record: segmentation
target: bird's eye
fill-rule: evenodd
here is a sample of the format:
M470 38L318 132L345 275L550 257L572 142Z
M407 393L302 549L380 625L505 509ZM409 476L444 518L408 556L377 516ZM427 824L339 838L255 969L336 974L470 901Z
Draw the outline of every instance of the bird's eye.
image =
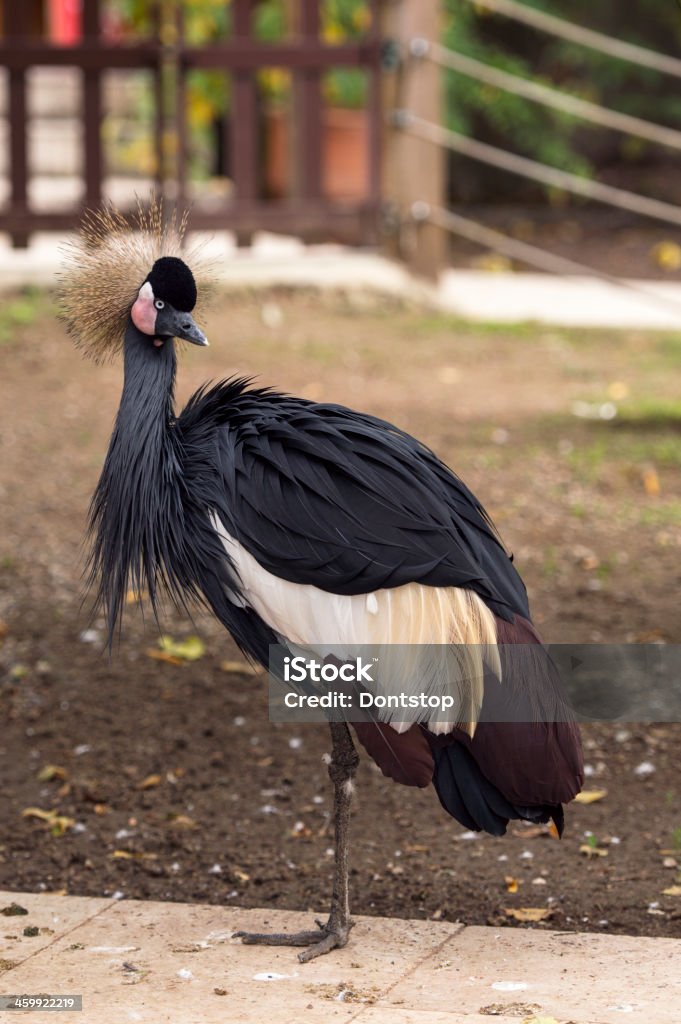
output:
M161 310L164 308L165 304L163 300L159 299L155 300L155 305L156 309Z

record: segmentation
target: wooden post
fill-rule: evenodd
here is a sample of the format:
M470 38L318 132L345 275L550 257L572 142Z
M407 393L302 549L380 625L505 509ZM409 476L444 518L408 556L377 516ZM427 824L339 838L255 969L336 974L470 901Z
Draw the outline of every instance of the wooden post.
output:
M26 80L24 68L12 68L9 74L10 167L11 211L15 216L28 217L28 175ZM21 40L27 36L27 10L16 3L4 8L5 23L4 29L10 41ZM26 248L30 237L28 231L14 229L11 234L13 248Z
M257 200L259 189L258 166L258 109L256 79L251 71L237 71L233 74L229 138L231 171L235 192L235 204L239 207L250 207ZM236 40L250 40L252 33L252 18L255 5L254 0L236 0L233 4L233 33ZM239 247L251 245L252 235L250 231L236 230L236 240Z
M404 110L441 125L444 117L442 72L434 63L411 55L411 42L416 39L439 41L441 37L441 0L383 0L383 38L396 43L400 62L395 71L386 72L383 98L386 123L384 131L383 194L398 223L392 240L387 242L388 252L405 260L414 273L434 280L447 262L447 239L443 231L426 220L415 220L411 211L416 203L446 206L446 161L444 151L431 143L411 135L390 121L394 110Z
M322 196L323 128L323 106L321 88L321 75L318 69L293 69L292 104L289 119L291 170L290 196L296 201L318 200ZM286 13L288 33L297 41L318 40L320 29L320 0L286 0L284 8Z
M84 201L87 208L93 209L99 206L102 198L102 181L104 173L101 130L102 113L101 77L99 68L83 69L83 108L84 176L85 180ZM100 35L100 0L93 0L84 6L82 13L82 22L83 44L90 46L97 46Z

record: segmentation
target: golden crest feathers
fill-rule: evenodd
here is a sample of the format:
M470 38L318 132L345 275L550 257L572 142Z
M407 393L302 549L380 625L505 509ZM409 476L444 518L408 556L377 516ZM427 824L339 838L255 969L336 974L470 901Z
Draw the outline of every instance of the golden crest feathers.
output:
M182 244L187 224L186 214L178 220L175 213L165 218L162 200L153 199L148 206L138 201L137 210L130 216L125 216L112 205L85 214L79 235L63 247L63 267L58 280L60 316L77 347L97 362L107 361L121 350L131 308L142 285L157 259L166 256L176 256L184 260L193 272L199 291L210 285L210 269L207 261L197 249L185 251Z

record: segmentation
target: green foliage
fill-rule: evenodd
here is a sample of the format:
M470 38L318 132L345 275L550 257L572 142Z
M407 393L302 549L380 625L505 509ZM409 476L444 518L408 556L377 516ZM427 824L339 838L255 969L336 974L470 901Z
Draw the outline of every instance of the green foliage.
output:
M370 25L370 15L367 0L323 0L321 11L321 32L323 40L332 45L360 38ZM326 101L332 105L349 108L358 108L364 105L366 98L366 78L364 72L355 68L336 68L325 75L323 85ZM287 28L282 0L267 0L256 7L255 20L256 35L263 40L275 42L285 36ZM290 87L290 77L274 70L258 76L264 94L275 101L288 98Z
M579 97L651 120L681 126L681 95L664 76L536 31L463 0L445 0L444 44L449 47L507 71L572 93ZM596 141L602 143L603 129L478 82L450 70L446 74L446 106L448 126L467 135L473 135L579 174L590 174ZM625 19L618 0L570 0L523 0L528 5L615 37L673 54L681 41L681 10L671 0L628 0ZM614 144L621 159L635 159L647 156L649 144L620 135Z
M681 95L664 76L534 30L465 0L444 0L444 45L515 74L566 90L576 96L657 122L681 127ZM603 159L603 148L624 161L645 159L651 151L651 143L616 134L451 71L445 72L446 119L449 127L582 175L592 174L594 164ZM570 0L523 0L529 5L582 25L663 52L677 53L681 42L681 10L673 0L629 0L623 19L621 0ZM189 119L194 129L204 130L229 109L230 76L222 71L197 71L188 77ZM232 4L226 0L182 0L186 39L195 45L229 36L232 30ZM321 14L322 36L331 45L363 37L370 25L369 0L322 0ZM366 75L357 68L337 68L324 75L324 92L328 104L358 108L366 102ZM260 40L275 42L285 37L288 30L284 0L263 0L254 7L255 33ZM109 0L108 6L129 36L152 31L149 0ZM290 75L275 67L263 70L257 77L262 94L270 100L286 102L290 94Z
M188 75L187 88L190 125L200 132L228 111L230 99L229 76L222 71L200 70ZM232 31L232 4L227 0L181 0L185 37L190 44L198 45L227 37ZM332 45L362 37L371 23L367 0L324 0L321 12L321 29L324 40ZM360 108L366 102L366 76L361 70L353 68L338 68L331 71L324 77L324 91L327 100L331 105ZM284 0L264 0L254 7L254 34L263 42L277 42L286 36L288 28ZM109 0L109 8L125 35L132 36L149 34L152 30L149 0ZM275 101L287 100L290 93L290 75L275 67L262 71L258 76L259 87L264 96Z
M16 338L21 329L29 326L34 323L45 307L44 293L34 288L27 288L15 297L4 300L0 313L0 345L11 344Z

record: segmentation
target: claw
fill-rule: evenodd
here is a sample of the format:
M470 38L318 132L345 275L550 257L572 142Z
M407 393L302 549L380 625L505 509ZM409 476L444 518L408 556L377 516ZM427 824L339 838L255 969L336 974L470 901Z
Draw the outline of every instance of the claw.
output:
M241 931L233 933L233 938L240 938L244 944L282 946L307 946L298 956L299 962L304 963L327 953L336 948L340 949L347 945L350 930L354 922L350 921L347 926L330 922L324 923L316 921L319 931L303 931L295 933L253 933Z

